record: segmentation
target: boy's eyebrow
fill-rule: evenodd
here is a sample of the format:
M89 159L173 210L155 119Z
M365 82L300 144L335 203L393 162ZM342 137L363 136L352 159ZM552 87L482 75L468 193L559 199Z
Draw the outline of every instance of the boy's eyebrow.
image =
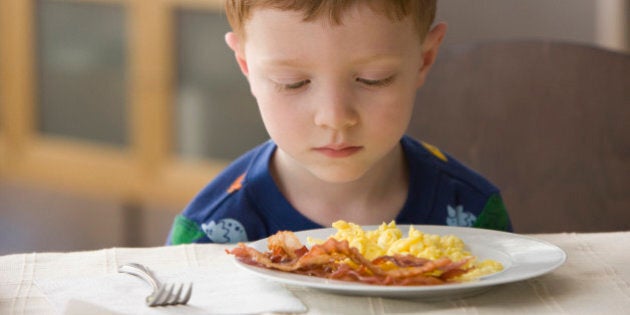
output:
M357 64L365 64L377 62L387 63L391 62L392 63L396 63L400 62L401 57L399 55L391 54L374 54L376 55L372 55L356 59L355 62Z
M265 65L274 66L290 66L288 67L299 66L304 65L304 62L299 59L284 59L280 58L278 59L273 58L269 58L267 59L263 59L262 61Z
M377 54L358 58L353 61L353 63L358 64L367 64L376 62L383 63L399 63L401 59L399 55L391 54ZM293 58L287 59L277 58L279 59L272 58L271 58L261 60L265 65L272 66L285 66L289 67L304 66L305 64L304 60Z

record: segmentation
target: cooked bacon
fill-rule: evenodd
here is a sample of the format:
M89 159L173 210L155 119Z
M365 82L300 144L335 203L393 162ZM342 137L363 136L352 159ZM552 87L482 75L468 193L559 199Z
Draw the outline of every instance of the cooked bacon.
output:
M287 231L281 231L271 236L268 240L268 246L273 252L273 257L277 256L282 258L287 257L291 260L298 258L309 250L303 245L301 243L294 233Z
M405 255L397 254L393 256L386 255L378 257L371 262L375 264L379 264L383 263L387 261L391 262L400 267L422 266L430 260L428 259L419 257L411 255Z
M431 260L408 255L381 256L371 261L367 259L354 247L350 247L347 241L339 241L331 237L323 243L312 246L310 250L303 245L292 232L282 231L269 238L268 246L269 251L263 253L240 242L235 248L225 251L236 256L243 263L277 270L318 277L380 285L433 285L445 283L469 271L462 268L469 260L454 262L447 258Z

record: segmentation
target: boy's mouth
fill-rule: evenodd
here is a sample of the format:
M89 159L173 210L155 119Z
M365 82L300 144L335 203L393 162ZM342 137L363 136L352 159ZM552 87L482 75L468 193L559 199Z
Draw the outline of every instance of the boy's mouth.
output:
M364 148L362 146L340 145L326 145L328 146L317 147L313 149L314 151L324 155L328 157L335 158L341 158L350 156L356 154Z

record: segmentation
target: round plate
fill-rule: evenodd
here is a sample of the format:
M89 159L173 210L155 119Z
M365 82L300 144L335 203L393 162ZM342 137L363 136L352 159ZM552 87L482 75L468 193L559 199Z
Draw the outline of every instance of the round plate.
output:
M496 285L528 279L539 276L552 271L564 263L566 259L566 254L562 249L548 242L531 237L505 232L474 228L422 225L413 225L416 229L426 234L447 235L454 235L462 239L471 253L479 260L492 259L502 263L504 267L503 271L483 277L476 281L425 286L395 286L375 285L329 279L295 274L253 266L242 263L235 258L236 265L261 277L274 281L291 285L307 287L337 293L353 295L396 297L434 298L447 297L452 298L472 295L482 292ZM297 236L303 244L307 244L306 237L323 240L336 233L337 229L327 228L295 232ZM267 251L267 238L247 244L262 252ZM397 225L405 237L410 225ZM378 226L363 226L365 231L378 229Z

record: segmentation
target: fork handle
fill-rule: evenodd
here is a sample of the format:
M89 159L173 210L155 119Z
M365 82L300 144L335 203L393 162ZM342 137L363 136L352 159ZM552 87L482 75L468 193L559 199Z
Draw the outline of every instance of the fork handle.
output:
M158 290L160 286L160 282L155 277L149 269L143 265L136 263L127 263L119 266L118 271L122 273L126 273L138 277L142 279L151 285L154 290Z

